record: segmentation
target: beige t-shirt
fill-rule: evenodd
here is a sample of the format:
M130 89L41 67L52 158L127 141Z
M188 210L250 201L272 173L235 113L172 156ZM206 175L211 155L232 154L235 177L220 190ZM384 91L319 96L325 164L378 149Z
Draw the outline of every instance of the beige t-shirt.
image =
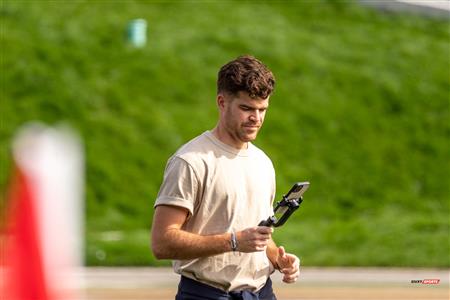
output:
M249 227L257 226L260 221L273 214L272 205L275 193L275 172L271 161L265 153L249 142L248 149L239 150L221 142L210 131L206 131L183 146L170 158L165 169L164 180L161 186L155 205L171 205L183 207L189 210L190 214L186 222L183 226L183 230L202 235L220 234L234 230L239 231ZM187 260L177 260L173 262L175 272L226 291L247 289L252 291L256 291L263 287L273 268L265 251L251 253L229 252L213 256Z

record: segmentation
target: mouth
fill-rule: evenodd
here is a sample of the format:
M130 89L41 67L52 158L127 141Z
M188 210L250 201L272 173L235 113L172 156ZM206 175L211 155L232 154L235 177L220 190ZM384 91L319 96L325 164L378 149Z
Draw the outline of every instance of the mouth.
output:
M253 128L257 129L261 127L258 125L256 125L244 124L244 127L249 128Z
M260 127L258 126L251 126L247 125L245 126L244 127L244 132L248 135L252 135L252 136L257 134L259 131Z

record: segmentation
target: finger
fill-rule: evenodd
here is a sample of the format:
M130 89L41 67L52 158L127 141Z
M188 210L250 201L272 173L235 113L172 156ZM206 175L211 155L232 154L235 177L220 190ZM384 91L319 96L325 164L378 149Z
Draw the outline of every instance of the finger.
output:
M256 230L257 230L258 233L265 234L269 234L273 233L273 229L272 227L262 226L258 226Z
M299 272L299 268L295 267L290 267L292 268L285 268L280 270L280 272L286 275L290 275L295 274Z
M271 234L267 233L261 233L257 232L255 236L255 239L260 240L266 241L270 239L271 238Z
M301 271L300 270L300 269L299 265L291 265L280 269L280 273L281 272L285 274L291 274L297 272Z
M292 276L288 275L290 276L284 276L283 278L283 282L289 283L293 283L297 281L298 277L299 276Z
M281 259L284 263L281 269L279 270L283 273L289 274L297 272L299 272L300 268L299 262L298 258L292 256L288 254L286 256L286 260Z
M297 271L291 274L284 274L283 279L283 281L288 282L293 282L297 280L299 276L300 273Z
M267 242L261 241L256 241L255 244L254 243L256 249L265 249L267 246Z
M259 234L259 232L256 238L262 240L268 240L272 237L271 236L270 234Z
M263 246L258 246L256 247L256 251L265 251L266 250L266 246L265 245Z
M259 246L262 247L267 247L267 242L263 241L259 243Z
M284 259L286 255L286 254L285 250L283 246L280 246L278 249L278 251L279 257Z
M298 279L294 278L283 278L283 282L288 283L293 283Z
M284 260L286 263L292 266L299 266L299 263L300 261L298 257L294 255L289 253L285 253Z

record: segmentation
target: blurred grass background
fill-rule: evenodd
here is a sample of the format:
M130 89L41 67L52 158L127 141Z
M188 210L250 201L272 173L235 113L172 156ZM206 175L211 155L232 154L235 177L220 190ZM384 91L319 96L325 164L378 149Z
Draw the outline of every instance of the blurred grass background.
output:
M0 186L5 190L11 169L10 145L14 132L24 121L39 120L52 124L64 121L76 128L84 139L86 152L86 259L88 265L168 265L168 261L156 261L149 250L149 236L154 202L168 157L183 143L215 125L217 114L215 103L215 79L220 66L241 54L253 54L270 66L278 80L263 130L256 142L272 159L277 172L278 199L297 181L310 180L312 185L301 208L287 224L276 231L273 239L301 257L303 265L342 266L392 266L449 267L449 155L449 45L450 29L448 19L435 19L406 14L382 12L347 1L167 1L3 1L1 5L1 69ZM148 45L136 50L125 42L126 23L135 18L144 18L148 23Z

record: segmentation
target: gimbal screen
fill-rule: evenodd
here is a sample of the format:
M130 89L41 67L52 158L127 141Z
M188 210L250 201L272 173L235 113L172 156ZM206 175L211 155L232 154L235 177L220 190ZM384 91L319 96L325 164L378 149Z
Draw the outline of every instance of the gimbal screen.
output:
M276 217L278 221L288 209L288 206L282 206L278 207L274 212L275 214L275 218Z
M295 187L286 195L287 200L299 199L308 188L309 186L309 182L303 182L301 183L297 183Z

